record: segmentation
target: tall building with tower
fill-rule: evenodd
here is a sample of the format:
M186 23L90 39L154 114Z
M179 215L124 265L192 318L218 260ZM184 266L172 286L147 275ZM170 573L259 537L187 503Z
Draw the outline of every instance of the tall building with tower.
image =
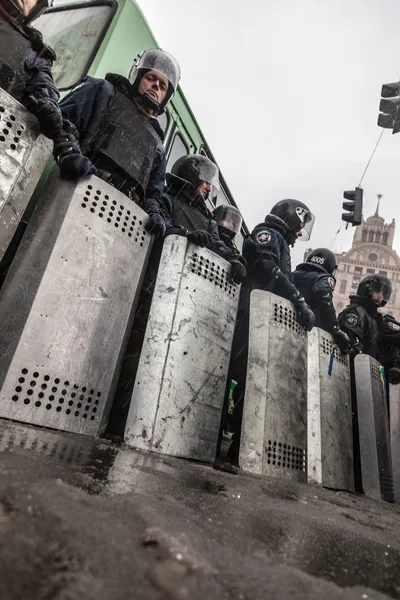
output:
M379 206L382 195L379 194L377 208L374 215L364 220L355 230L352 246L347 252L336 254L338 269L336 275L336 286L334 294L334 303L338 314L349 302L349 296L356 293L360 279L370 273L379 273L386 276L393 282L393 292L389 301L384 310L400 321L400 259L393 247L393 243L395 231L395 219L390 223L385 223L384 219L379 215Z

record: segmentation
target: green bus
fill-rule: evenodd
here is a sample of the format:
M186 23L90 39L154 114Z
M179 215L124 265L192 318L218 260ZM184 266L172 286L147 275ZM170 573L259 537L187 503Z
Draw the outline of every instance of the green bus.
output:
M53 68L56 84L64 95L80 83L86 75L103 78L108 72L115 72L127 76L135 57L143 50L159 46L141 10L134 0L92 0L84 2L77 0L55 0L54 6L35 22L35 26L42 31L45 40L57 52L57 60ZM201 153L216 161L181 89L180 87L164 114L158 118L165 133L164 143L167 153L167 171L178 158L189 153ZM236 204L222 174L220 174L221 189L216 204ZM245 223L242 229L242 236L237 236L237 245L241 248L244 236L248 233ZM212 211L214 207L209 200L209 207Z

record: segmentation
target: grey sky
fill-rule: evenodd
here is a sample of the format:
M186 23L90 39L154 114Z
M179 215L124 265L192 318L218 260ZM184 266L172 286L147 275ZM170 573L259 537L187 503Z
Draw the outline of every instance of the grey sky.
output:
M190 4L185 0L138 0L160 45L177 57L182 67L181 85L249 227L261 221L274 203L285 197L294 197L308 204L317 217L310 243L299 242L293 253L293 264L299 262L306 247L331 246L340 222L343 191L357 185L381 130L376 126L381 84L400 78L400 5L397 0L332 0L325 2L318 0L252 0L245 2L226 0L204 0ZM395 245L400 254L400 134L393 136L386 130L364 180L364 216L370 216L375 210L377 193L384 194L380 214L388 220L394 217L398 223ZM353 231L344 232L344 224L333 249L340 251L350 247Z

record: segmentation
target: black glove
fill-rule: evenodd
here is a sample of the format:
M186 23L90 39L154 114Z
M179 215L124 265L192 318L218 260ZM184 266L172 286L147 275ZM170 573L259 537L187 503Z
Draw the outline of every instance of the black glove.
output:
M351 350L351 346L350 339L346 333L339 328L335 327L332 333L333 338L334 342L338 347L342 355L348 354Z
M298 298L292 300L295 310L298 323L307 331L311 331L314 325L315 321L315 315L314 313L305 301Z
M242 263L238 260L232 260L231 263L231 267L230 276L232 281L237 284L241 284L245 279L247 275L247 273L246 269Z
M164 218L160 215L156 213L149 215L149 219L145 225L145 230L150 233L156 236L164 237L166 230L166 224Z
M68 155L75 154L81 154L80 146L76 139L74 135L63 130L60 133L54 141L53 154L58 164L60 165L62 159Z
M73 153L65 156L60 159L59 164L60 172L62 177L69 180L77 180L87 175L91 175L96 173L96 169L95 167L88 158L79 153Z
M195 230L193 231L187 231L186 237L193 243L203 248L205 247L208 248L213 245L213 239L210 233L204 230Z
M390 383L395 385L400 384L400 368L398 367L393 367L387 371L386 375L389 382Z
M63 120L61 111L59 107L49 100L39 99L32 95L30 95L25 102L25 107L37 117L40 123L41 131L44 135L54 140L58 135L59 136L63 126Z

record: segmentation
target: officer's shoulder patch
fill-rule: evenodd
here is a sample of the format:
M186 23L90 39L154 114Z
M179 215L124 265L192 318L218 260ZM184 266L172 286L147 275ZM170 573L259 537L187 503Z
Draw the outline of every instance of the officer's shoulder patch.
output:
M271 234L269 230L262 230L256 235L256 239L259 243L263 244L267 244L270 240L271 238Z
M335 281L333 277L328 277L328 282L329 286L333 289L335 288Z
M391 329L397 331L399 331L400 329L400 325L398 323L390 321L388 324Z
M345 316L345 323L350 327L354 327L358 321L359 319L358 315L354 314L355 313L350 313Z

